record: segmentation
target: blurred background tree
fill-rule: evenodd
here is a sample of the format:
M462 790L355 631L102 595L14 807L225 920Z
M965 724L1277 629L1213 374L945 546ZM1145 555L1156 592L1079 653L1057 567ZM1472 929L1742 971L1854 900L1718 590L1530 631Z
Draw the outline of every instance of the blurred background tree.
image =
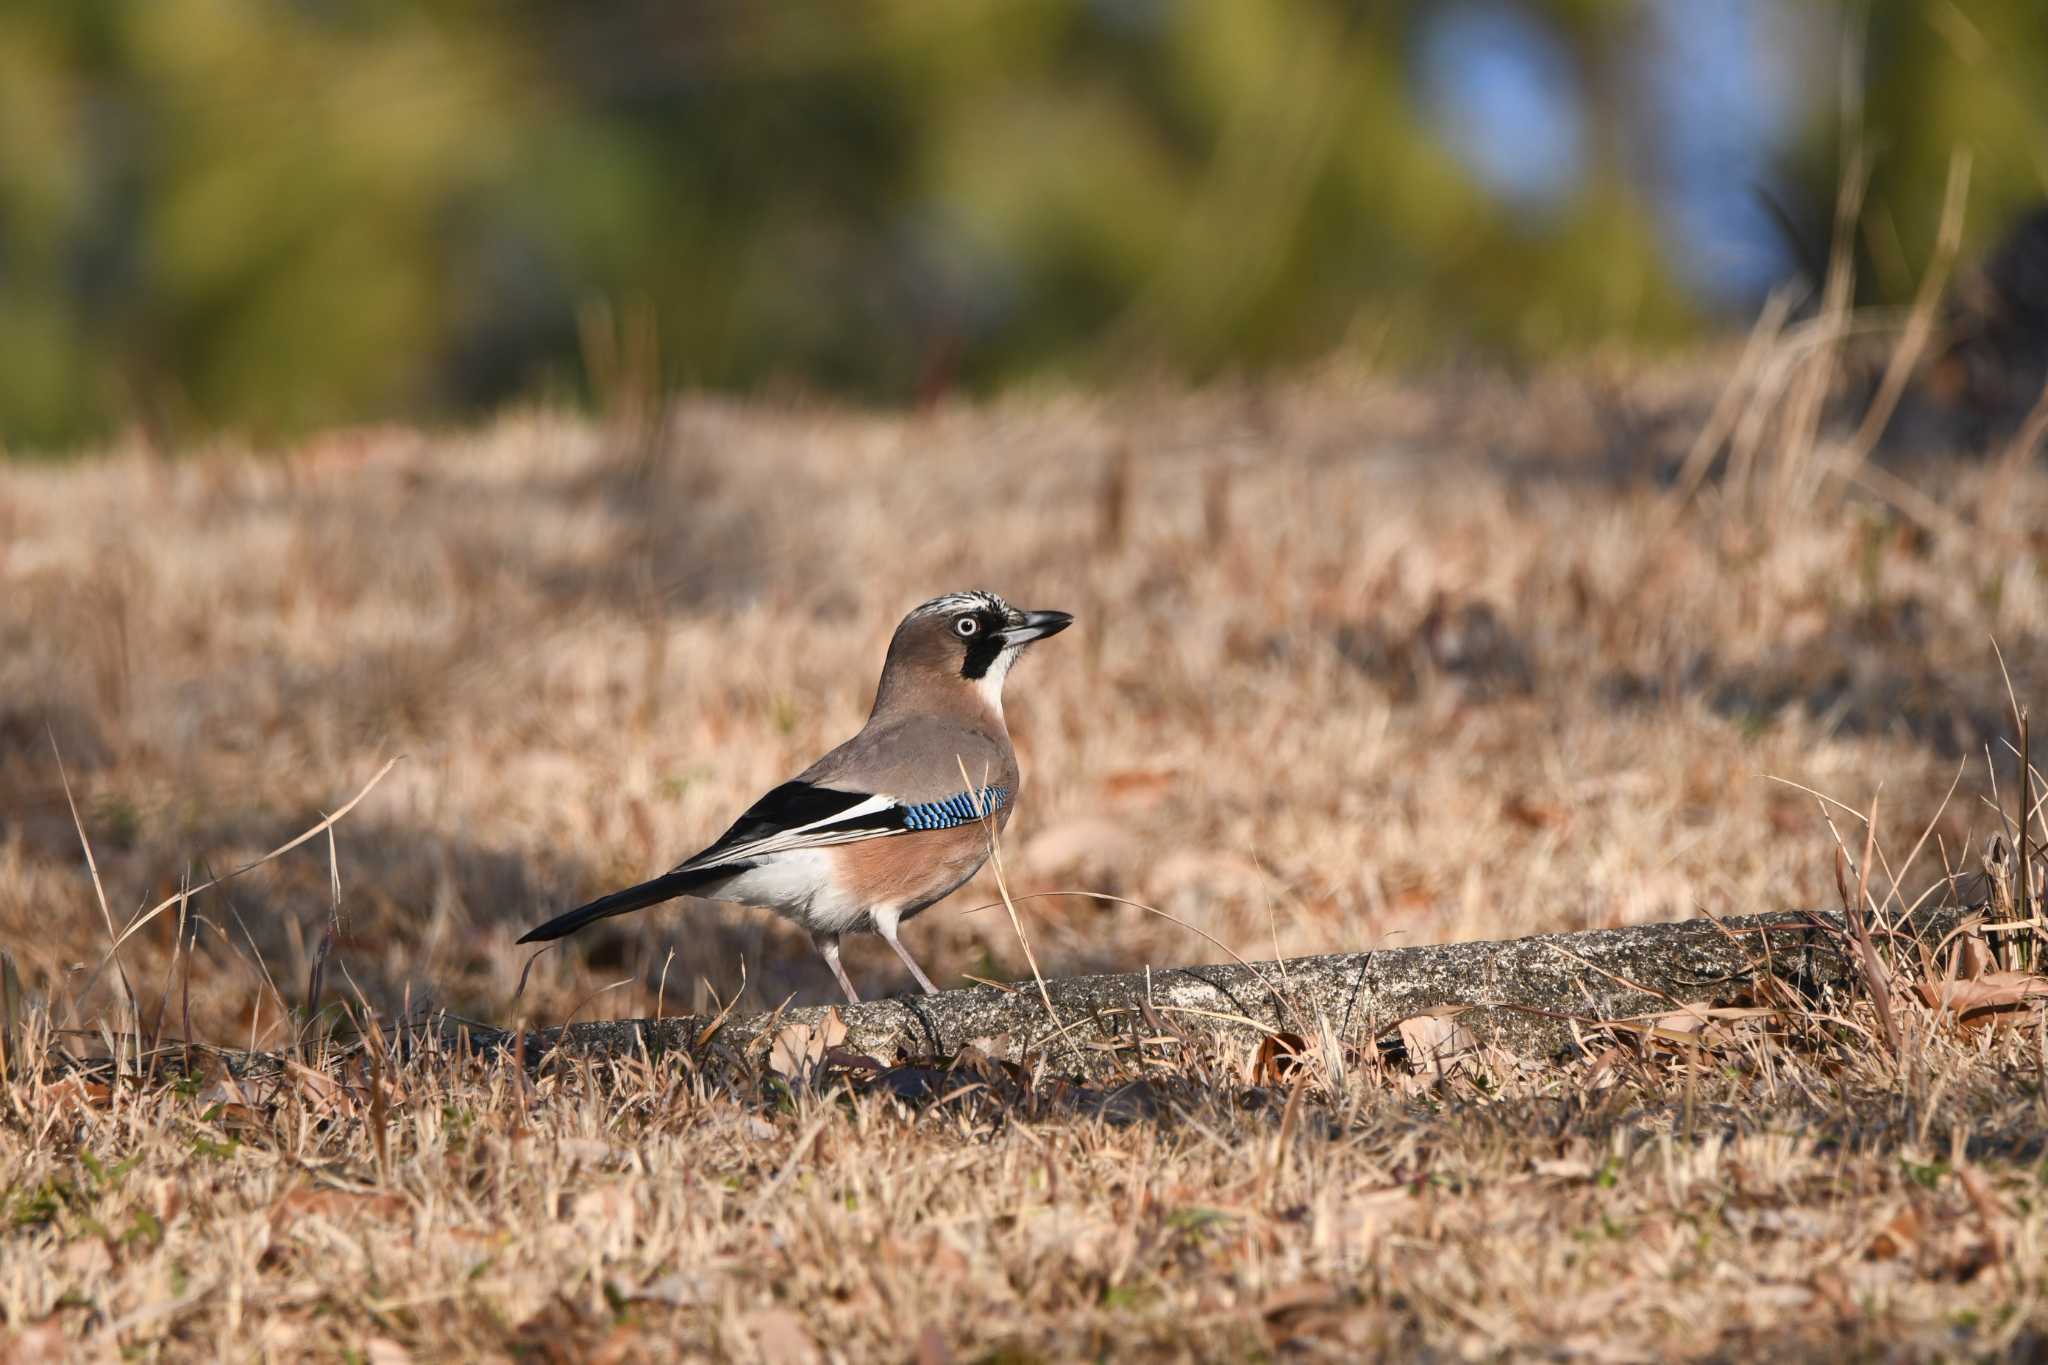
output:
M592 336L643 318L664 383L737 389L793 385L888 402L1047 376L1086 382L1157 368L1194 377L1350 349L1393 364L1466 353L1525 360L1592 345L1664 346L1743 318L1812 248L1778 224L1825 224L1841 162L1836 111L1843 33L1865 31L1866 140L1875 153L1865 289L1905 298L1931 252L1950 150L1974 150L1970 234L1978 244L2048 184L2048 18L2033 0L1881 0L1865 12L1804 0L1449 0L777 0L14 0L0 12L0 441L8 450L67 449L138 422L168 440L229 426L269 437L333 422L463 417L525 395L576 397L592 384Z

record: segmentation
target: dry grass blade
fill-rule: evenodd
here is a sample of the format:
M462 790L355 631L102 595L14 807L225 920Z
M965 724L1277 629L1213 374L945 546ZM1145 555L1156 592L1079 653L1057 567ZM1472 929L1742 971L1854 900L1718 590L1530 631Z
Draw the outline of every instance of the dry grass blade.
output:
M195 894L217 887L277 858L325 832L352 811L401 760L395 757L386 762L356 794L333 813L297 836L260 857L225 874L166 898L131 920L115 939L108 956L110 961L125 942L166 910Z
M0 949L0 1084L13 1076L15 1058L18 1054L15 1038L16 1014L15 991L15 971L12 956Z
M1057 1033L1062 1026L1052 1002L1050 993L1008 887L999 839L994 824L994 810L987 804L986 781L978 787L969 775L962 758L955 755L965 789L974 793L977 804L982 807L980 816L989 841L990 859L1001 901L1007 912L1036 984L1042 1004L1052 1028Z
M2008 479L2031 461L2048 435L2048 381L2044 381L2042 390L2019 425L2005 451L1998 461L2000 472Z
M1757 375L1781 335L1798 297L1795 288L1783 285L1771 292L1749 333L1739 359L1708 418L1690 446L1674 484L1672 517L1683 511L1697 495L1717 455L1722 451L1747 403L1753 400Z
M2033 853L2029 831L2029 817L2033 807L2029 734L2029 710L2023 706L2018 709L2018 730L2020 741L2020 807L2016 823L2017 835L2016 873L2018 885L2017 909L2022 916L2031 917L2034 912L2034 898L2031 876Z
M1875 909L1870 905L1868 889L1870 868L1875 855L1879 795L1874 792L1866 822L1866 837L1863 854L1857 869L1858 881L1853 904L1844 906L1857 946L1861 970L1893 1057L1903 1062L1905 1053L1899 1025L1893 1011L1888 975L1873 943L1867 916Z
M54 732L46 727L46 732L58 769L70 815L89 871L96 900L101 912L110 945L106 959L113 961L123 988L124 998L139 1030L140 1016L139 1002L124 966L120 961L119 952L124 936L116 931L95 856L78 811ZM71 998L74 1006L90 989L90 980L86 987Z
M1877 446L1932 335L1949 274L1961 245L1972 159L1967 149L1958 146L1951 154L1946 187L1933 257L1921 281L1904 328L1872 402L1850 444L1851 465L1860 465Z
M319 1011L326 965L341 933L342 894L337 852L332 827L327 832L330 901L328 914L321 937L308 972L306 995L303 1011L306 1027L310 1028Z
M1105 892L1072 889L1037 892L1014 898L1016 903L1045 898L1082 898L1128 907L1159 918L1195 935L1227 955L1233 962L1258 976L1263 987L1277 999L1284 999L1284 995L1271 980L1265 977L1258 964L1248 960L1222 940L1186 920L1151 905ZM994 908L1000 901L969 908L961 913L973 914Z

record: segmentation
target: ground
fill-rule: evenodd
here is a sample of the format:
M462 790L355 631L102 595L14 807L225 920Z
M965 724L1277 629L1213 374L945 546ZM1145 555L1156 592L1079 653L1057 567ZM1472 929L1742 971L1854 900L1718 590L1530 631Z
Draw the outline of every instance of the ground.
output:
M117 451L64 464L0 466L0 901L12 1072L0 1110L0 1323L24 1351L76 1338L149 1355L636 1355L1014 1357L1356 1353L1794 1356L1846 1341L1863 1354L2022 1351L2042 1341L2041 1046L2034 1025L1951 1029L1923 1010L1886 1046L1868 1014L1844 1012L1840 1034L1745 1040L1710 1065L1654 1053L1533 1065L1482 1057L1436 1077L1336 1054L1289 1078L1220 1052L1155 1075L1138 1110L1077 1102L1044 1075L1024 1097L856 1095L750 1058L698 1069L632 1059L541 1070L340 1050L240 1084L203 1059L130 1082L52 1071L64 1057L132 1051L129 981L148 1043L280 1048L299 1038L338 883L340 912L312 1033L437 1009L503 1026L831 999L831 980L801 934L761 913L690 902L614 922L532 962L512 941L540 918L688 855L755 796L858 727L894 620L923 597L975 585L1079 618L1012 674L1008 706L1026 777L1003 857L1012 892L1103 891L1168 912L1084 897L1023 900L1017 909L1047 975L1452 940L1839 903L1833 820L1859 854L1858 817L1879 790L1880 895L1976 863L2015 786L2011 700L2048 697L2048 477L1996 457L1825 467L1825 435L1694 482L1679 470L1729 371L1726 358L1659 370L1615 366L1403 382L1336 369L1280 382L1081 396L1053 391L902 415L683 398L657 421L524 412L473 431L351 430L285 450ZM941 985L1026 970L988 874L905 930ZM103 972L111 925L266 853L350 799L393 757L398 764L325 835L186 906L197 940L174 958L178 905L138 930ZM848 969L871 992L906 985L886 946L857 941Z

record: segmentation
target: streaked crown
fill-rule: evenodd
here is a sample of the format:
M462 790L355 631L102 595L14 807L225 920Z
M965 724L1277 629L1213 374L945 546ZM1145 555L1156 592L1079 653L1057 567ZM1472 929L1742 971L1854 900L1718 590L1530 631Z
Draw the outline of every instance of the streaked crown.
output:
M952 593L933 598L912 610L906 621L925 617L942 616L950 618L966 614L992 615L1005 622L1020 620L1022 614L995 593L978 589Z

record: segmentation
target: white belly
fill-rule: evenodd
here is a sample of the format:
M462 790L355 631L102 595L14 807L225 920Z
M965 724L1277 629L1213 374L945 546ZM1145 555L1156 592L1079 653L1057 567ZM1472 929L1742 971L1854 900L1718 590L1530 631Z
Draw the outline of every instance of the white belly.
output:
M713 898L769 909L816 933L837 934L868 928L869 908L843 893L837 886L830 854L822 849L802 849L777 853L702 894Z

